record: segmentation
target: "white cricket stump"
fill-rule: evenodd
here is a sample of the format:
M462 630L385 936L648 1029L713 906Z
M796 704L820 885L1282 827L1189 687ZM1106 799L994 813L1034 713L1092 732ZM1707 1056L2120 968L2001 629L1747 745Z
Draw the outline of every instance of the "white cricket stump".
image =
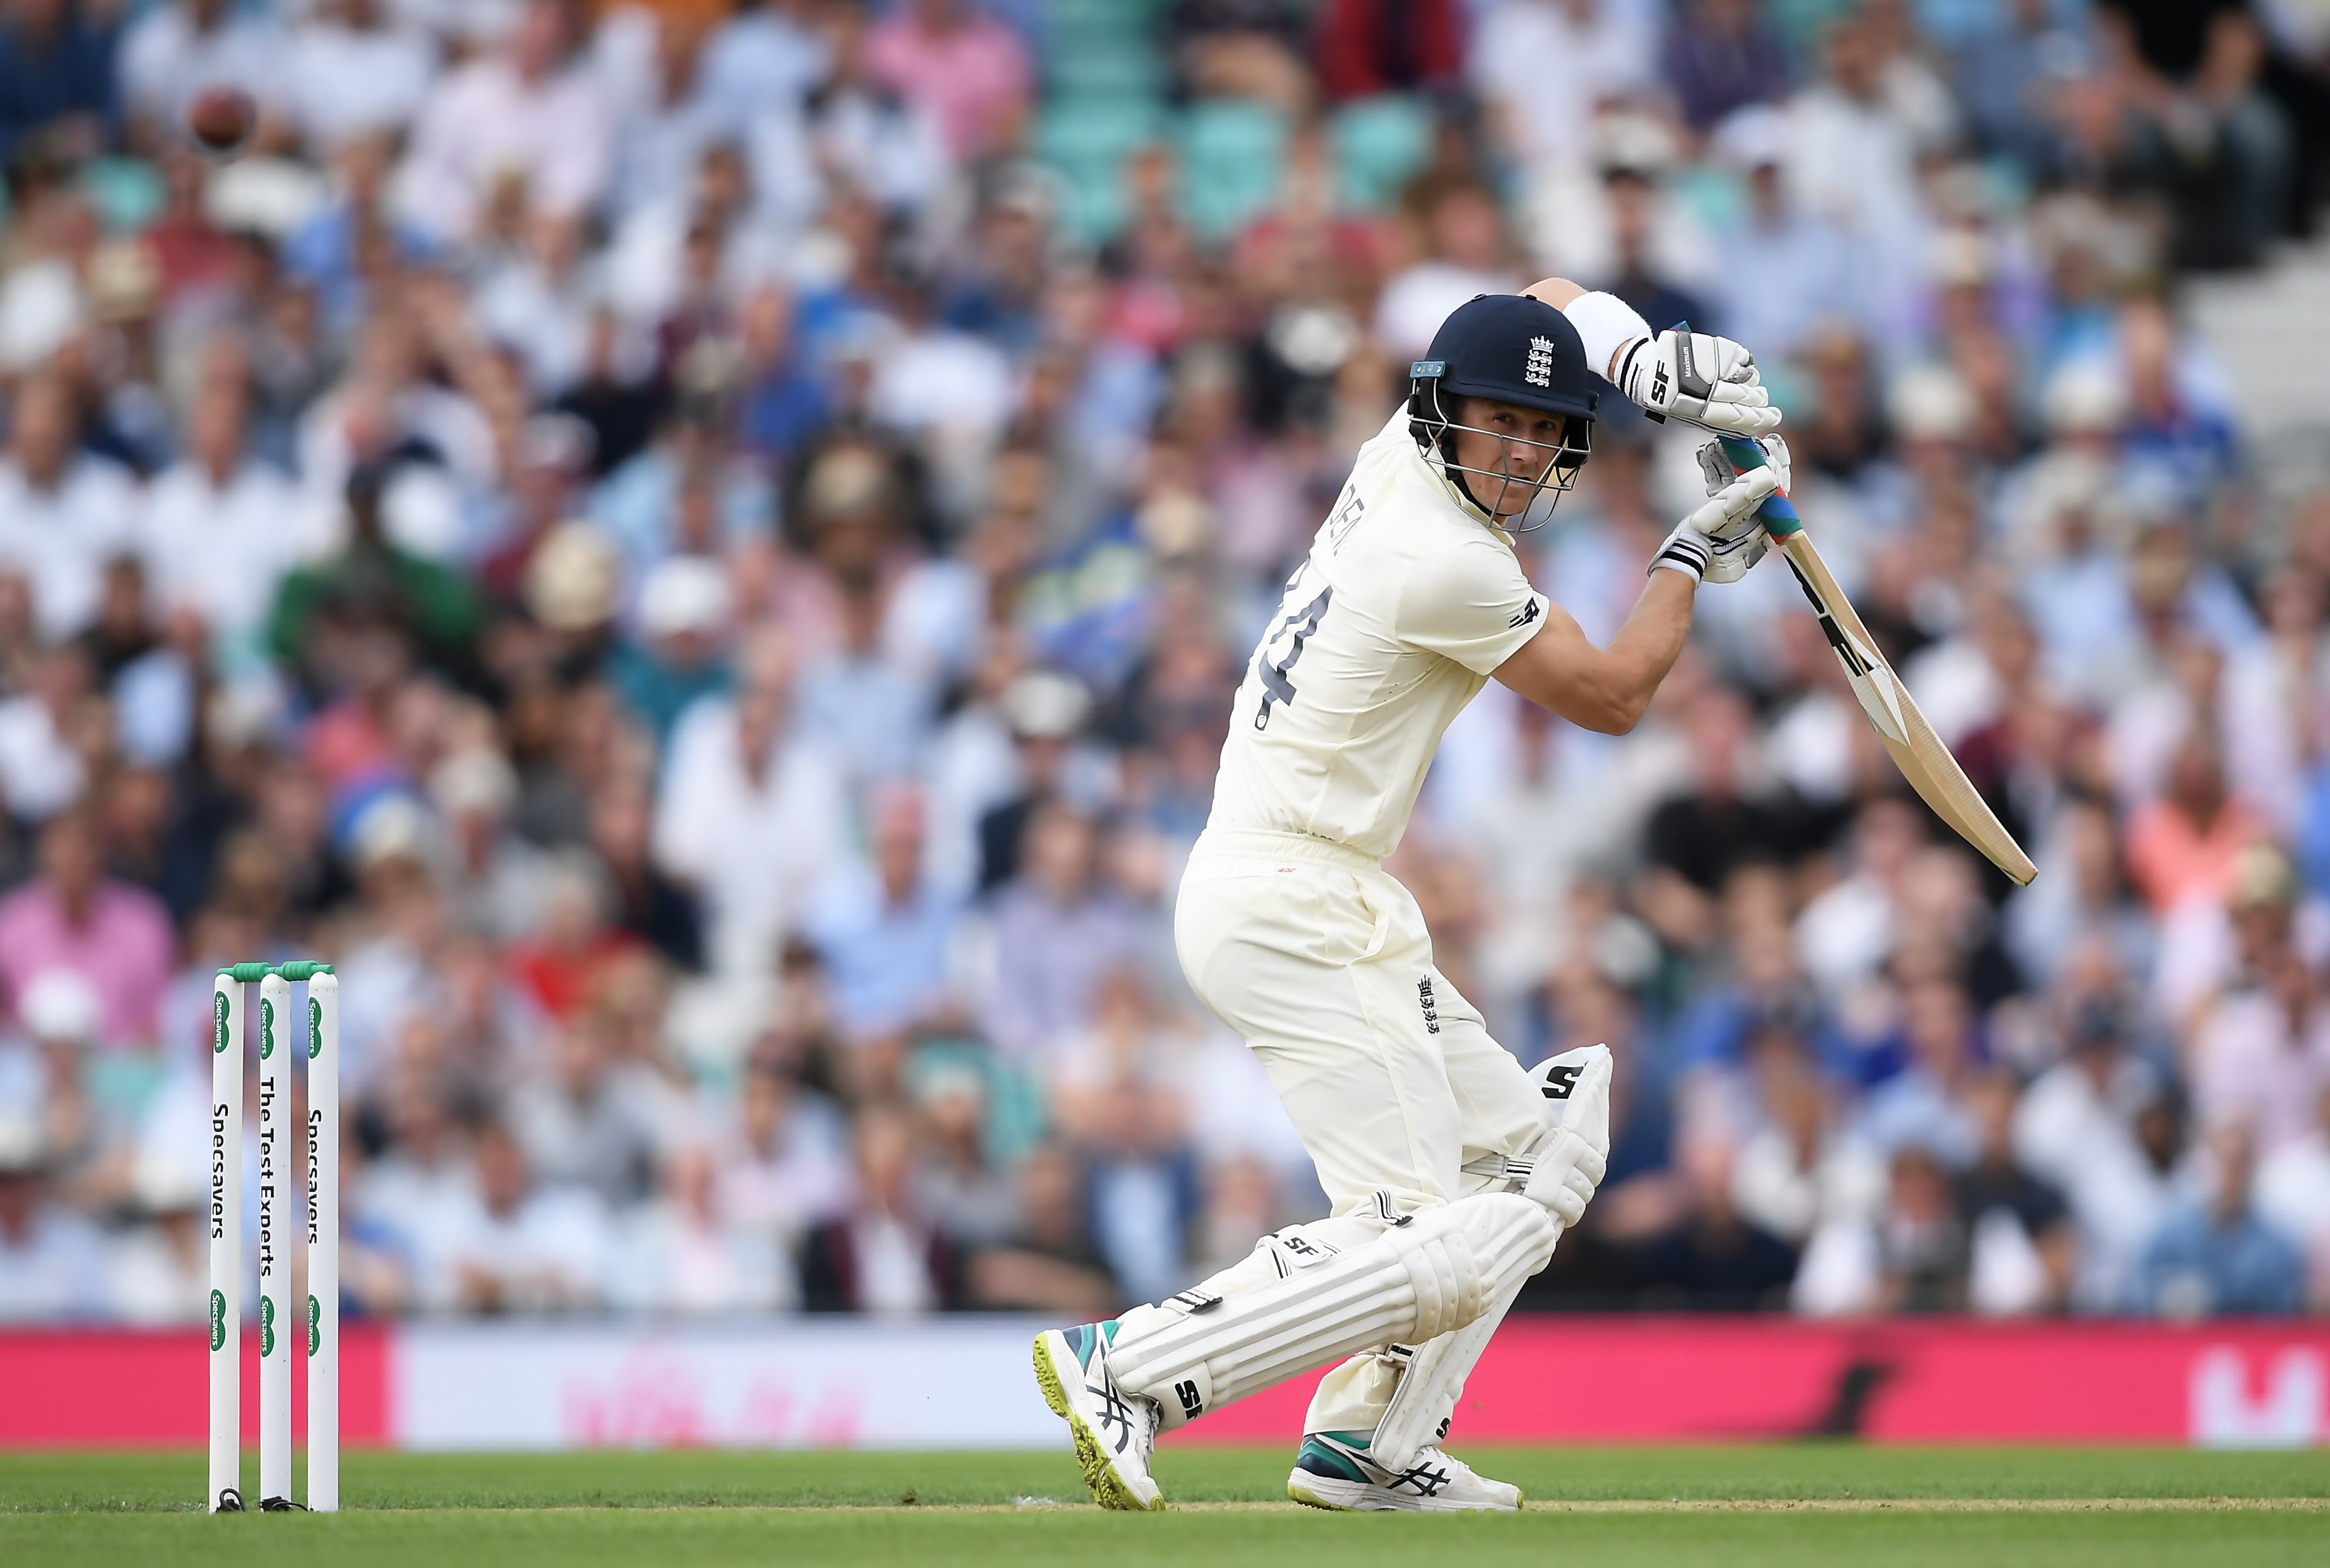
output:
M289 1226L293 1145L289 1134L289 1062L295 1031L288 984L279 972L269 972L259 985L259 1058L258 1276L260 1294L260 1495L261 1509L287 1508L291 1503L291 1344L294 1332Z
M206 1507L212 1512L243 1510L241 1469L241 1377L242 1180L245 987L240 968L220 971L214 979L211 1110L209 1432L209 1468Z
M304 1337L307 1351L308 1438L307 1505L311 1511L332 1512L338 1510L339 1223L339 1053L337 977L327 965L287 965L286 976L305 975L308 987L305 1035L307 1045L308 1297Z
M209 1403L209 1512L242 1511L241 1289L242 1280L242 1130L249 983L258 982L258 1268L260 1367L259 1393L260 1508L270 1512L292 1507L292 1363L307 1363L308 1423L308 1507L322 1512L338 1508L339 1055L337 979L328 964L300 962L279 966L243 962L218 970L213 992ZM308 1067L305 1121L295 1130L292 1120L292 1063L303 1046ZM295 1304L293 1260L303 1207L308 1290L303 1307ZM306 1006L294 1008L293 986L307 985Z

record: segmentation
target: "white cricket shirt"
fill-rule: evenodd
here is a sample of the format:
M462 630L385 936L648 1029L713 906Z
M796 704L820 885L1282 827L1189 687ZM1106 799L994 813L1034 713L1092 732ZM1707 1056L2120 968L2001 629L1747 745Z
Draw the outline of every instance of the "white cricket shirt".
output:
M1500 664L1538 631L1549 602L1530 585L1509 537L1463 510L1416 447L1404 407L1360 450L1351 475L1257 646L1236 696L1208 827L1312 835L1378 858L1397 847L1443 733Z

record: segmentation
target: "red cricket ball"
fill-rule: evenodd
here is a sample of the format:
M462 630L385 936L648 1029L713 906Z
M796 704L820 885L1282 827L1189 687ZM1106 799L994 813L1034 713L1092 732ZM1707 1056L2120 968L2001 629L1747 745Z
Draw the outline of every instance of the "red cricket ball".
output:
M257 107L249 94L234 87L214 87L199 93L189 106L186 119L188 134L199 149L213 156L227 157L240 152L257 128Z

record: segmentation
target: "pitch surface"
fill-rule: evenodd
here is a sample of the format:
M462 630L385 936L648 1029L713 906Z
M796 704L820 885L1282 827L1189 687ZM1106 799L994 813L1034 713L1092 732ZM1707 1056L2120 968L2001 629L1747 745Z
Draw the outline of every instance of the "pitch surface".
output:
M1567 1561L1609 1568L1657 1565L1890 1568L1897 1564L2126 1568L2209 1561L2266 1568L2330 1562L2330 1452L2251 1454L2145 1450L1787 1447L1581 1450L1461 1449L1486 1472L1520 1483L1532 1507L1501 1518L1326 1516L1281 1503L1288 1455L1280 1450L1169 1450L1159 1469L1175 1509L1162 1516L1104 1516L1089 1506L1070 1454L652 1454L346 1457L341 1516L204 1517L194 1510L204 1469L201 1455L0 1455L0 1562L32 1568L55 1564L424 1564L426 1568L581 1568L616 1563L906 1564L1089 1563L1360 1567L1437 1558L1477 1568Z

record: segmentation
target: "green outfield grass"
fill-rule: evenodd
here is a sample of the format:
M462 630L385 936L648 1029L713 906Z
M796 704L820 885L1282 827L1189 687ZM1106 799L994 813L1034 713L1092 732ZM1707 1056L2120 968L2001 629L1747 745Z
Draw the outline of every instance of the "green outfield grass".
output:
M349 1455L339 1516L204 1516L195 1510L204 1475L201 1455L0 1455L0 1564L395 1565L404 1568L585 1568L593 1564L973 1563L1229 1564L1526 1564L1532 1568L1770 1564L1775 1568L1871 1568L1897 1564L2126 1568L2205 1562L2259 1568L2330 1563L2330 1452L2250 1454L2155 1450L1880 1449L1815 1446L1461 1450L1486 1471L1519 1483L1535 1507L1517 1517L1331 1516L1283 1505L1288 1453L1279 1450L1169 1450L1159 1474L1177 1509L1160 1516L1104 1516L1090 1507L1068 1454L664 1454L533 1456Z

